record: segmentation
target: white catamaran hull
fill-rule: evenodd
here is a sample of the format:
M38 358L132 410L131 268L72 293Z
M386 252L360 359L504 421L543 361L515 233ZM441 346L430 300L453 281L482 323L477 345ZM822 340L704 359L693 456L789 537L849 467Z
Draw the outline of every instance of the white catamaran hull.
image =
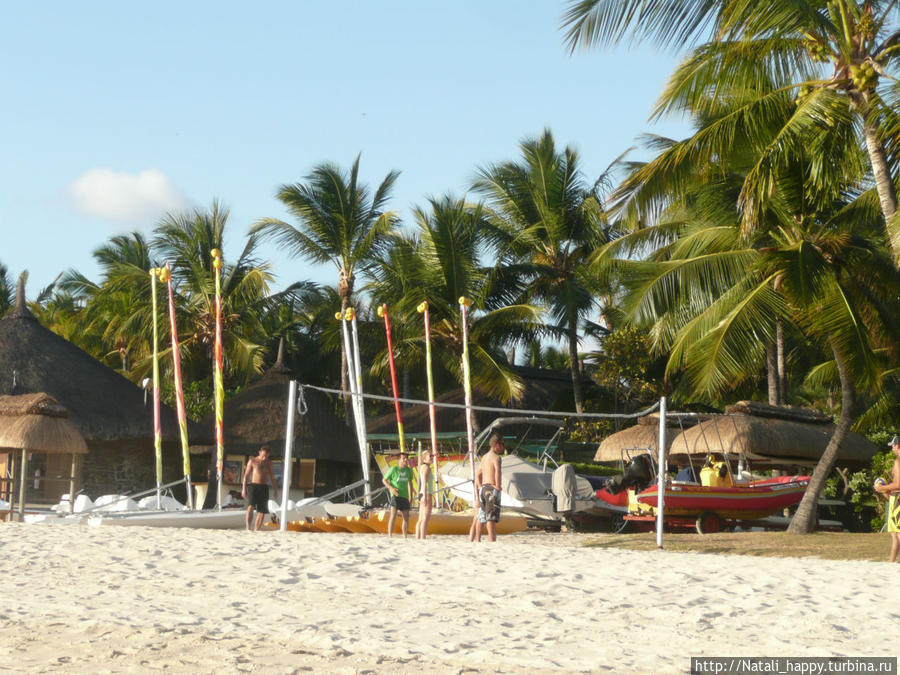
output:
M221 511L160 511L122 512L110 514L96 515L87 517L88 524L92 526L132 526L155 527L174 527L216 529L242 529L246 527L246 509L226 509Z
M507 455L502 457L501 463L503 484L501 498L501 507L533 518L559 519L565 515L554 510L556 502L552 489L552 471L544 469L515 455ZM474 502L471 468L467 461L460 460L442 463L439 468L441 478L452 494L470 504ZM577 488L574 513L595 509L597 505L593 489L587 480L579 477L576 480Z

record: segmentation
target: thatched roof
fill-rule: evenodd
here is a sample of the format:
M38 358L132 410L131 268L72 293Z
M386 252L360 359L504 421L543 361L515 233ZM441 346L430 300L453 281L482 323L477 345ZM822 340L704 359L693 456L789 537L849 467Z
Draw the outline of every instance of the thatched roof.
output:
M50 396L44 393L13 396L0 396L0 449L22 449L32 452L51 454L86 454L88 450L84 438L68 419L69 415L68 411Z
M268 445L272 457L283 457L284 453L289 385L292 378L289 370L278 361L267 372L225 403L223 414L225 452L231 454L256 454L262 445ZM327 460L359 465L360 459L355 432L334 411L332 403L325 395L305 388L302 393L307 407L306 415L296 414L293 457ZM208 452L215 444L214 430L215 417L213 412L199 422L205 431L193 451Z
M827 424L833 421L831 417L817 410L810 408L780 405L775 405L754 401L739 401L726 407L725 412L731 414L740 414L810 423L820 423Z
M784 461L810 464L818 461L825 449L835 428L833 424L810 423L737 414L714 417L692 428L686 430L675 439L670 447L670 452L699 454L724 450L731 454L743 453ZM855 466L868 465L880 449L861 435L850 432L838 452L837 463L841 466Z
M39 323L30 312L24 302L24 290L20 284L16 307L0 321L0 394L13 395L43 392L49 394L71 413L71 421L87 441L152 439L152 406L144 403L144 393L139 387ZM178 442L179 436L176 415L172 409L163 405L161 415L163 439ZM189 422L189 434L194 435L195 427Z
M612 462L621 460L623 456L623 451L632 449L649 448L655 453L658 448L659 427L657 415L657 425L643 424L637 424L633 426L612 434L604 439L600 444L594 456L594 462ZM667 425L666 432L666 447L670 449L675 436L682 432L680 427Z

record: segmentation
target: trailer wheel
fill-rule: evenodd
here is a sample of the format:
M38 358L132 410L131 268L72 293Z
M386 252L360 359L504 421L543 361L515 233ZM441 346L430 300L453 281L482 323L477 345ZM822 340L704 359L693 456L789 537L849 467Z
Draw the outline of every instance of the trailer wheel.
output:
M623 514L617 513L613 513L610 518L609 527L609 533L616 534L625 532L630 523L624 519Z
M723 527L723 521L715 512L707 511L698 516L695 526L698 534L706 534L720 532Z

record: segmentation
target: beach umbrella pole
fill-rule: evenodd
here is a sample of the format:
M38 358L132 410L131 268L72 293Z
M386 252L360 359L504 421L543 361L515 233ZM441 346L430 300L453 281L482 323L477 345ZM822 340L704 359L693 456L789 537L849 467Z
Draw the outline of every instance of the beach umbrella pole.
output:
M285 441L282 497L282 501L280 519L280 531L286 532L289 489L291 482L292 455L293 447L295 415L297 395L297 381L291 380L289 385L287 419Z
M658 452L658 470L657 485L658 491L656 533L656 541L659 549L663 548L664 501L665 484L666 476L666 420L667 402L666 397L660 397Z
M480 498L475 487L475 458L474 435L474 424L472 406L472 396L468 338L468 315L467 308L473 303L467 298L463 296L459 298L463 348L462 356L463 378L466 412L467 439L471 478L473 487L473 507L477 508L480 503Z

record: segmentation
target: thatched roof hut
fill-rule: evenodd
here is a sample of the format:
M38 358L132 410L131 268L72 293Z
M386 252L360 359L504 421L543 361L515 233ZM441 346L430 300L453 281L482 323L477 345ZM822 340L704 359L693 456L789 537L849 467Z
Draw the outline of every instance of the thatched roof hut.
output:
M262 445L269 446L272 458L284 458L289 384L292 378L290 371L282 365L281 348L276 363L265 373L225 403L223 414L225 451L227 455L256 455ZM306 407L305 414L296 413L293 459L315 460L315 485L326 491L352 482L361 476L359 448L354 431L335 413L332 403L325 395L311 389L303 389L302 394ZM214 423L216 418L212 412L201 421L204 432L198 443L192 446L192 453L215 453ZM292 472L296 482L300 472Z
M289 384L292 378L289 370L279 361L257 379L225 403L223 413L225 450L230 454L255 455L263 444L270 447L272 457L283 457L284 453ZM332 404L326 396L314 390L304 389L302 393L307 409L305 414L296 413L295 425L294 456L301 454L304 459L321 459L359 465L358 444L353 430L335 413ZM204 452L214 446L214 412L199 422L205 431L194 450Z
M614 462L623 459L623 451L635 449L649 449L656 454L658 447L659 425L659 413L652 413L639 418L635 425L610 435L603 440L597 449L594 458L594 462ZM702 413L667 415L666 434L666 449L671 455L671 449L674 439L686 429L695 425L699 422L710 418L709 414Z
M598 447L594 457L594 462L615 462L623 459L623 452L628 450L649 449L655 454L659 444L659 426L637 424L633 426L612 434L604 439ZM674 437L682 431L679 427L667 425L666 430L666 446L667 450L671 447Z
M674 439L669 452L700 454L725 450L734 456L742 452L752 457L761 457L777 463L804 465L814 465L822 455L834 431L834 424L817 422L812 423L742 414L729 414L715 417L687 430ZM879 448L862 436L851 431L844 440L838 452L837 465L847 467L868 466Z
M0 395L0 450L23 450L45 454L88 454L88 448L82 435L68 419L70 413L48 394L38 393L15 396Z
M95 497L106 493L133 491L150 487L155 483L155 463L153 446L152 405L145 401L145 393L136 385L63 338L41 325L25 305L24 282L20 279L15 307L0 322L0 395L32 394L42 392L51 396L71 414L69 420L85 439L89 452L84 458L83 485L85 492ZM163 405L161 411L164 481L173 481L181 476L181 450L176 413ZM196 427L189 421L189 436L196 434Z
M0 450L3 454L4 469L2 476L10 475L14 478L0 486L0 491L7 498L18 492L20 518L24 517L26 494L26 477L33 475L29 470L29 458L37 454L51 457L55 472L60 472L59 478L66 477L50 487L54 496L67 486L70 494L74 492L77 481L78 456L87 454L88 448L81 434L68 420L69 412L50 396L44 393L13 396L0 396ZM46 490L46 471L39 468L33 484L33 491L37 490L43 481ZM64 461L58 461L64 455Z
M24 288L20 282L16 305L7 316L0 320L0 396L42 392L49 394L70 412L72 422L88 441L153 440L152 408L144 402L144 393L138 386L55 333L41 325L28 309L24 301ZM175 411L163 405L161 416L163 439L178 442L179 434Z

